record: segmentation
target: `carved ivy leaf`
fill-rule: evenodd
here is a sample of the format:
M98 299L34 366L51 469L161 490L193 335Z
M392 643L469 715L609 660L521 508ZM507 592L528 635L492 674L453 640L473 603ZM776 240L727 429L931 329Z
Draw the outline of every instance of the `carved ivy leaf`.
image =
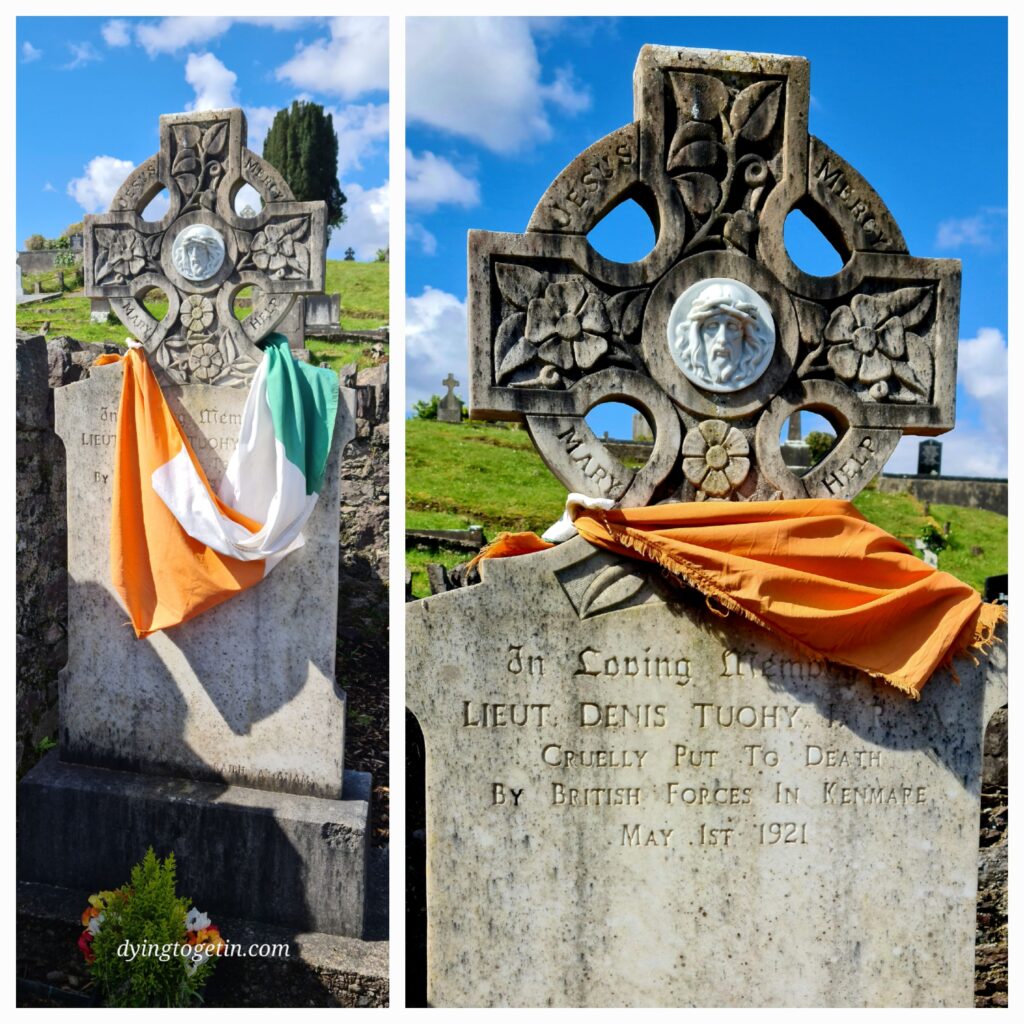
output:
M509 352L518 340L523 337L525 328L526 315L522 313L517 313L506 318L499 326L495 339L494 356L496 375Z
M708 168L716 165L724 151L721 145L712 141L699 140L685 145L676 152L670 154L670 170L675 170L681 168Z
M304 243L296 242L294 246L294 255L293 259L301 277L308 277L310 261L308 248Z
M605 306L610 320L613 333L625 339L629 338L636 332L640 325L645 294L643 290L628 290L618 293L606 302Z
M714 210L721 197L721 190L717 181L710 175L700 172L692 172L673 179L688 209L696 216L704 218Z
M156 263L159 259L159 255L163 237L163 233L148 236L145 240L145 245L148 257Z
M525 310L531 300L543 296L547 283L544 276L531 268L522 265L508 264L497 264L495 270L499 291L506 301L518 308Z
M824 364L816 364L825 347L825 334L827 323L826 310L820 305L794 296L792 298L797 317L799 332L803 346L809 350L799 366L796 376L801 377L814 369L826 369Z
M201 143L201 148L206 156L215 157L222 154L227 140L227 121L218 121L205 131Z
M95 229L95 236L98 243L105 249L109 249L114 240L116 233L113 229L100 227Z
M671 173L683 167L684 163L681 158L682 151L691 144L702 141L712 143L718 138L710 125L695 121L681 122L675 132L669 148L666 166L666 170Z
M103 259L98 265L95 277L97 282L101 282L111 273L112 269L106 259Z
M903 323L904 328L911 328L920 324L930 310L933 298L933 292L931 288L925 287L906 287L893 292L887 299L893 315L898 315Z
M669 72L669 78L673 88L679 121L711 121L724 111L728 98L728 92L725 86L719 79L706 75L677 72Z
M755 83L739 93L730 114L730 124L734 131L749 141L759 141L767 137L773 128L778 116L782 94L781 82L768 80Z
M215 205L215 198L213 194L207 191L202 193L199 198L199 202L202 207L209 210L213 210Z
M629 565L611 565L599 572L588 585L581 598L578 615L583 619L610 610L635 596L642 588L646 581L644 577L636 574Z
M278 224L283 236L287 235L294 239L298 238L304 234L307 226L306 218L300 217Z
M932 390L934 372L931 351L927 342L916 334L908 332L905 336L905 340L907 351L907 362L894 362L894 372L898 379L908 387L925 397L929 397ZM912 372L917 385L900 373L901 367L905 367Z
M522 336L506 354L498 368L496 378L496 383L500 384L517 370L533 361L537 354L537 347Z
M184 195L191 195L195 188L198 180L196 176L192 174L184 174L174 177Z
M727 242L744 253L749 252L755 222L750 212L746 210L739 210L730 216L723 231L723 235Z
M176 142L179 149L192 149L197 145L200 139L201 135L197 126L190 124L172 126L173 134Z

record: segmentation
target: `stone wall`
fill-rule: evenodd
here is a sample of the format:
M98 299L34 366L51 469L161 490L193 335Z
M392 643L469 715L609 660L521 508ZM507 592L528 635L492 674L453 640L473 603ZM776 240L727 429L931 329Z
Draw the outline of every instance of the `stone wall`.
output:
M57 672L67 658L67 578L65 566L66 537L64 448L53 430L53 399L48 383L47 347L44 338L17 331L16 350L16 530L17 534L16 669L17 773L26 772L46 749L39 746L57 732Z
M25 274L45 273L52 269L54 265L53 261L56 250L42 250L38 251L28 251L18 252L17 263Z
M963 477L944 477L884 474L877 478L877 489L884 493L909 493L922 502L985 509L1006 516L1008 512L1008 484L1007 480Z

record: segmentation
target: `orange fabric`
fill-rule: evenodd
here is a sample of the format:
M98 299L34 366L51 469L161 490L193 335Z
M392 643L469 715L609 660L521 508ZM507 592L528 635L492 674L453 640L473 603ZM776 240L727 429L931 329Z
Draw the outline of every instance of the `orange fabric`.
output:
M786 501L738 503L700 502L603 511L581 510L573 522L580 534L595 546L655 563L727 608L790 640L807 654L865 671L916 697L935 669L956 655L991 642L994 627L1006 617L1003 608L983 603L975 590L946 573L930 568L895 538L867 521L851 503L837 500L807 499ZM486 558L551 547L534 535L504 535L482 554Z
M140 349L131 348L123 358L123 382L117 424L110 547L112 582L130 616L138 638L185 621L260 581L265 573L264 561L245 562L227 557L190 538L151 485L152 473L186 447L207 489L209 484ZM255 532L260 526L217 500L224 514ZM112 356L105 361L114 362L120 357Z

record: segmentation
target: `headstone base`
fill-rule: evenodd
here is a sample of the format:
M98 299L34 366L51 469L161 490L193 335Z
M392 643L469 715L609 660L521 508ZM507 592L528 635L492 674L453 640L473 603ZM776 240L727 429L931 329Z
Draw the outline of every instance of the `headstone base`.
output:
M174 851L180 889L213 918L236 917L292 928L356 937L362 936L367 888L370 774L346 770L343 800L278 793L242 787L89 767L63 762L53 750L23 778L18 791L17 857L19 880L93 891L121 886L151 845L160 857Z

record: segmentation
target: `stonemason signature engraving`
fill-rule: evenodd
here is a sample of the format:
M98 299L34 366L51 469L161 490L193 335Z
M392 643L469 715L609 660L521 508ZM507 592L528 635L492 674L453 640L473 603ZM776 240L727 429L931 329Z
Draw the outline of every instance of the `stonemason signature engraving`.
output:
M668 342L672 357L689 381L701 388L718 393L733 392L750 385L762 375L770 363L775 346L775 325L767 303L746 284L727 278L714 278L701 281L687 289L675 302L668 321Z

